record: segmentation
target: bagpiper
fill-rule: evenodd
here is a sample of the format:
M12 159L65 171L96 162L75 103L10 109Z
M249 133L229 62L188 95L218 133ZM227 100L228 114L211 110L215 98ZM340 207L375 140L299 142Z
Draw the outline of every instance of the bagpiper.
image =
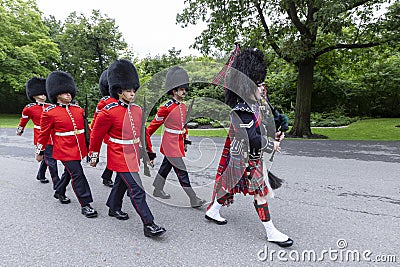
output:
M154 223L154 217L146 201L146 195L139 175L140 155L140 141L142 125L142 108L132 102L135 100L135 95L140 86L139 79L136 69L130 61L124 59L120 59L113 62L108 69L108 79L110 95L117 101L104 107L97 116L96 121L91 133L91 139L89 151L91 166L96 167L102 142L105 136L109 135L109 141L107 147L107 168L118 173L106 204L109 208L108 215L120 220L127 220L129 217L127 213L122 211L122 204L124 195L127 190L133 206L143 222L144 228L144 235L147 237L153 237L162 235L166 230ZM154 159L153 154L149 153L150 160Z
M269 153L280 150L280 141L284 138L280 131L275 133L274 120L268 118L265 106L260 105L261 95L264 88L263 83L266 76L266 67L263 53L257 49L245 49L239 54L228 75L227 82L227 89L225 93L225 103L232 107L230 118L230 128L218 169L212 200L206 211L205 218L219 225L227 224L227 220L220 215L221 206L228 206L233 203L233 196L237 193L254 195L254 207L265 229L268 241L283 247L290 247L294 242L286 235L277 230L271 220L267 198L269 191L267 170L263 169L263 160L269 160L262 156L264 152Z
M87 156L87 150L84 132L84 110L77 105L71 103L76 94L76 86L73 77L68 73L60 71L54 71L48 75L46 82L46 90L52 105L44 110L41 120L41 130L37 144L36 159L40 162L43 158L43 153L52 132L54 132L54 142L53 157L58 160L64 165L65 169L60 181L56 186L54 197L64 204L70 203L71 200L65 195L67 186L71 180L72 187L81 206L81 213L88 218L97 217L97 211L91 207L90 203L93 202L92 196L89 184L84 173L81 163L82 159Z
M22 112L22 116L18 125L16 133L19 137L23 134L26 124L32 119L34 130L34 137L33 142L36 147L38 138L40 131L40 121L42 113L45 109L51 105L51 104L45 102L47 98L46 91L46 79L37 77L33 77L27 81L26 86L26 93L29 100L33 101L33 103L30 103L25 106ZM59 181L57 162L52 156L53 146L52 139L50 136L48 143L44 152L44 161L40 162L38 173L36 178L42 183L48 183L49 181L45 176L47 166L53 183L53 189Z
M186 95L186 91L189 90L189 78L187 73L182 67L174 66L167 71L165 83L165 92L172 97L170 100L159 108L154 118L146 129L146 137L147 143L151 144L150 138L159 127L164 124L164 131L161 142L160 151L164 156L162 163L153 183L154 189L153 196L165 199L171 198L170 194L164 192L164 186L168 175L173 168L183 189L189 198L191 207L196 208L201 207L205 202L205 200L198 198L191 185L188 173L185 165L183 159L187 145L191 143L187 138L188 130L186 124L185 126L187 109L186 105L182 102ZM151 145L149 150L153 152Z

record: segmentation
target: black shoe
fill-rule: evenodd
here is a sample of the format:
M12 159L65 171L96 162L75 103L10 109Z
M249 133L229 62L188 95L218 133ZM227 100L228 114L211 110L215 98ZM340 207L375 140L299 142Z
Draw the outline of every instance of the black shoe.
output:
M84 206L83 206L81 210L81 213L86 216L84 217L90 218L97 217L98 214L96 210L94 210L89 204Z
M110 217L114 217L118 219L119 220L125 220L129 219L129 218L128 214L122 211L114 211L110 209L109 210L108 214Z
M110 187L113 187L114 184L112 180L103 179L103 185Z
M37 177L37 181L38 180L42 183L49 183L49 180L48 179L44 177L45 178L41 178Z
M67 204L71 202L71 200L67 197L64 195L58 194L60 193L55 193L54 196L54 198L58 199L62 204Z
M162 190L156 189L154 189L153 194L153 196L158 197L164 199L169 199L171 198L170 194L167 193Z
M268 242L274 243L281 247L289 247L293 245L293 240L289 238L287 239L289 240L284 241L280 242L282 241L270 241Z
M202 205L206 203L206 201L202 199L201 199L196 196L196 197L190 199L190 203L192 208L197 208L202 206Z
M157 225L153 222L152 223L148 225L144 225L144 235L147 237L153 237L160 236L166 232L166 230L164 228Z

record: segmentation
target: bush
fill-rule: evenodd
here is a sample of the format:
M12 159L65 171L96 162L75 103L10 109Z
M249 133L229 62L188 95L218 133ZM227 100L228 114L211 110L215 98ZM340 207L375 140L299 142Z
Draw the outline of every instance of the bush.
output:
M196 118L191 121L198 123L200 125L209 125L211 124L211 120L210 118L206 118L200 117L201 118Z

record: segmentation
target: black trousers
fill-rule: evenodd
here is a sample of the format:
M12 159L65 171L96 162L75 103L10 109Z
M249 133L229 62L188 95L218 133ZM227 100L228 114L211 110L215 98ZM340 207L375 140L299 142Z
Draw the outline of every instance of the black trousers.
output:
M105 180L110 180L111 182L112 178L111 180L113 172L113 171L110 170L106 167L101 176L101 178Z
M111 209L115 211L120 211L122 207L123 198L127 189L133 206L140 217L144 225L153 222L154 218L150 210L146 201L146 194L143 187L139 174L136 172L117 172L113 188L112 188L108 199L106 205Z
M55 192L62 195L65 195L67 185L71 182L72 187L79 202L81 206L84 206L92 202L93 202L91 191L87 180L82 168L81 161L77 160L71 161L61 161L65 168L64 173L62 174L60 182L56 186Z
M166 157L165 155L163 161L153 183L153 185L156 189L163 190L167 177L171 170L173 168L178 178L180 184L188 196L191 198L197 197L191 186L188 173L185 165L181 157L176 158Z
M53 145L46 145L46 147L44 153L44 160L41 161L37 176L37 178L42 179L44 179L47 168L47 166L53 183L53 187L55 190L55 185L59 182L60 178L59 179L58 172L57 161L53 158L52 153L53 155Z

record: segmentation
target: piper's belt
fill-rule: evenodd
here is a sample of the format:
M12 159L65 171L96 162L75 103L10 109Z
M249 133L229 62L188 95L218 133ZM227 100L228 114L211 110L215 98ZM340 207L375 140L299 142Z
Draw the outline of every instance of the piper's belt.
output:
M41 127L39 125L36 125L32 126L36 129L39 129L40 131Z
M55 135L60 136L71 136L81 134L85 132L85 130L83 129L80 130L76 129L77 130L66 132L55 132Z
M114 143L125 145L131 144L135 144L140 142L140 139L138 138L126 140L119 139L110 137L109 140L110 141Z
M173 134L183 134L187 131L183 130L178 130L172 129L165 127L165 131Z

